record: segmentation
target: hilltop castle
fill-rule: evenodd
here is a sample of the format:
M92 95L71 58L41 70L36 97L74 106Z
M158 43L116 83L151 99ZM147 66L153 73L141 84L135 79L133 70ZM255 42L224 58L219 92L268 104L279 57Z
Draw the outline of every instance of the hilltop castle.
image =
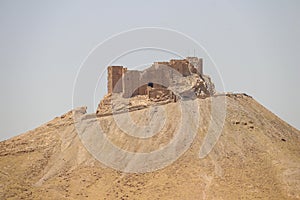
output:
M180 99L203 98L213 95L215 92L214 85L211 81L209 76L203 74L203 59L195 57L186 57L188 58L177 60L173 59L168 62L156 62L146 69L142 71L134 70L129 70L122 66L109 66L108 69L107 87L108 93L100 103L97 110L97 113L110 113L113 105L120 104L120 107L124 107L126 99L131 100L130 106L135 105L135 108L140 108L140 105L148 105L153 104L153 102L162 104L163 103L175 102ZM115 103L112 103L112 99L114 99Z
M148 95L150 98L158 93L170 93L168 88L176 78L180 76L185 77L195 74L199 75L200 78L203 79L203 61L201 58L193 57L187 57L186 59L178 60L171 60L168 62L156 62L149 68L143 71L133 70L129 70L121 66L108 66L108 83L107 85L109 94L116 93L122 93L124 98L128 98L139 95Z

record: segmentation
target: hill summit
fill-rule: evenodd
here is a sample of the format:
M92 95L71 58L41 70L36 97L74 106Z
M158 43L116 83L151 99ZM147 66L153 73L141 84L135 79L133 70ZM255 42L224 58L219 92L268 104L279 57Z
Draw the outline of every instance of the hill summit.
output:
M227 102L226 107L227 111L225 123L220 137L213 149L205 158L199 159L200 146L203 142L209 123L207 116L210 111L210 98L219 98L215 97L192 100L200 103L199 111L203 114L199 120L201 125L190 147L187 151L171 164L161 169L155 171L142 173L128 173L108 167L96 159L86 150L79 137L74 124L73 110L29 132L0 143L0 191L1 199L240 199L300 199L300 138L299 131L287 124L250 97L243 95L230 95L225 98ZM180 117L176 111L177 102L168 104L162 106L171 118L167 128L156 138L152 138L148 141L132 141L130 136L126 136L114 121L113 116L98 117L100 123L106 124L107 136L114 144L128 151L150 152L168 143L172 136L176 121ZM144 115L150 108L131 112L132 117L139 123L144 123Z
M85 107L76 108L50 121L35 129L0 143L0 199L205 199L300 199L300 132L286 123L246 94L218 94L209 76L202 74L202 60L197 58L186 59L154 64L144 71L132 71L120 66L112 66L108 68L108 93L100 103L96 113L88 114Z

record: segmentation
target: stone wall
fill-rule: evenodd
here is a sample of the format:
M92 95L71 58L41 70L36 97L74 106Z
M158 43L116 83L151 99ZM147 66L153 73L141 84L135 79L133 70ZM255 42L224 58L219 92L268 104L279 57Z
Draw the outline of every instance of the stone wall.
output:
M121 80L122 76L126 73L127 69L128 68L123 68L123 66L109 66L108 69L108 79L107 77L108 83L107 85L108 89L108 93L119 93L123 92L123 81Z
M203 69L202 65L203 63L201 58L191 57L187 57L186 59L178 60L171 60L168 62L156 62L150 67L144 71L130 70L121 66L112 66L108 67L108 93L123 93L123 97L128 98L138 95L147 95L147 87L149 83L153 84L153 88L160 89L166 89L177 76L181 76L185 77L192 74L196 74L203 75Z
M203 75L203 60L202 58L192 57L187 57L186 59L189 63L189 67L193 73L196 73L200 75Z
M161 101L172 100L174 103L177 100L176 95L174 95L172 91L171 91L166 88L149 88L148 86L147 90L147 94L149 99L152 101L156 102Z
M140 71L134 70L129 70L124 74L123 78L124 82L123 89L123 97L128 98L132 97L133 96L139 95L139 91L138 89L140 85Z

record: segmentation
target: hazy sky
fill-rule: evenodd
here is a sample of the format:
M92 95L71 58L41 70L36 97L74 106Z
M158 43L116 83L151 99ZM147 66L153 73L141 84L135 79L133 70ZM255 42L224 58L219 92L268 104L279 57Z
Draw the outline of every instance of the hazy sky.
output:
M206 1L157 1L42 1L0 0L0 80L1 96L0 103L1 113L0 140L6 139L34 128L66 112L72 108L72 98L73 84L80 65L91 50L98 44L114 34L134 28L141 27L159 27L172 29L185 33L196 40L205 47L218 66L227 91L242 92L249 94L266 107L296 128L300 129L300 95L298 87L300 83L300 11L300 1L282 0L260 0L238 1L234 0ZM107 86L103 85L103 89L99 93L99 100L106 91ZM107 66L99 66L99 73L102 69Z

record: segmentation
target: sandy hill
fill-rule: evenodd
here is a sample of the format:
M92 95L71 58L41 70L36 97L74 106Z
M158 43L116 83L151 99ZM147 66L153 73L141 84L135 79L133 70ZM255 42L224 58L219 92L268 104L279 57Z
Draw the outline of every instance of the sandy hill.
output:
M29 132L0 143L0 199L231 199L300 199L300 132L280 119L253 99L245 95L231 95L226 97L226 118L222 132L211 152L202 159L198 156L209 126L210 99L219 97L192 100L200 104L199 110L202 115L197 122L190 121L190 126L194 128L195 122L200 124L190 147L176 160L171 164L151 172L129 173L109 167L95 159L84 146L77 133L73 118L73 112L69 112ZM110 141L121 148L131 152L149 152L167 145L173 136L180 114L177 102L159 106L170 116L161 132L156 136L139 141L135 137L126 135L114 122L113 116L107 116L96 119L89 119L89 115L82 114L88 124L83 129L87 131L93 127L89 125L90 120L97 120L104 128ZM147 123L150 108L130 112L131 117L138 123ZM113 161L127 159L123 157L116 157ZM124 166L124 169L132 169L132 166Z

